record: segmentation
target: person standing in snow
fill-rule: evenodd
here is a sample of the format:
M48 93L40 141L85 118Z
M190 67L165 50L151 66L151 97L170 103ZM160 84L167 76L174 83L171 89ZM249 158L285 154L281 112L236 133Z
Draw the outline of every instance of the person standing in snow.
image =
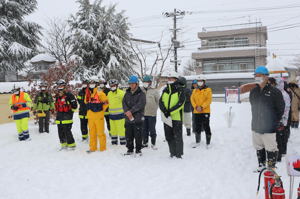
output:
M99 82L99 88L104 92L107 97L108 95L108 94L110 91L110 89L106 87L107 85L107 81L105 81L105 80L101 78ZM108 108L107 108L104 114L105 119L106 123L106 126L110 136L111 136L110 133L110 125L109 116L109 112Z
M183 118L183 110L185 101L185 97L184 92L182 86L178 80L179 76L177 73L173 72L168 75L168 83L166 87L163 91L159 103L159 107L163 115L166 119L164 126L165 136L169 146L170 157L182 158L183 152L182 124Z
M284 100L282 94L278 89L271 86L268 82L269 70L264 66L258 66L255 71L255 78L258 83L251 89L249 98L251 106L252 116L252 120L251 124L253 144L257 152L257 156L259 165L257 169L258 172L262 170L266 165L266 158L267 160L267 166L270 168L275 168L276 161L277 157L277 151L278 151L276 139L276 131L282 129L283 125L280 121L281 121L285 106Z
M82 141L84 141L88 140L88 123L87 112L87 108L85 102L85 98L86 92L88 88L88 82L89 81L86 80L82 81L82 86L79 92L78 91L77 99L79 106L79 111L80 125L82 137Z
M156 146L156 136L157 138L156 129L156 118L159 100L160 96L159 97L159 92L155 89L151 87L152 85L152 76L147 75L143 77L143 86L142 90L146 95L146 99L145 114L144 112L145 118L143 128L143 147L148 147L148 143L149 135L150 133L151 141L151 148L155 150L157 149Z
M123 105L122 103L125 93L124 91L118 88L119 82L115 79L111 79L110 81L109 79L110 90L107 95L109 104L109 113L110 125L111 141L112 145L118 145L118 138L119 136L121 146L126 144L125 129L125 118L124 114Z
M12 116L16 124L18 135L19 142L20 141L29 140L30 138L28 127L28 122L30 115L30 108L32 104L32 101L28 93L21 91L21 89L19 86L15 86L13 90L13 94L10 98L9 103L9 105L13 113Z
M291 128L298 128L299 126L299 116L300 98L300 89L298 85L295 81L293 81L288 84L292 94L292 99L291 110L292 114L291 123Z
M128 83L130 88L127 89L125 95L123 99L123 107L126 117L125 127L126 131L125 136L126 134L126 140L127 144L126 145L127 149L128 149L126 154L129 155L133 153L134 147L134 139L135 141L135 152L137 155L141 155L142 143L142 134L144 119L144 113L146 102L146 95L141 89L138 84L139 84L138 77L133 75L129 79Z
M202 129L204 129L206 136L206 147L209 148L210 146L211 138L210 117L210 106L212 102L212 92L211 88L207 87L205 83L206 80L204 76L200 76L197 82L198 87L194 89L191 96L191 103L193 107L194 119L196 128L195 139L196 137L196 142L194 146L192 147L194 148L198 147L200 145L201 137L201 133Z
M195 114L193 113L193 109L192 112L192 130L195 135L196 133L196 127L195 118ZM197 84L198 81L197 80L193 80L192 82L191 91L192 94L193 90L197 88L198 86L198 82Z
M185 99L184 109L183 122L183 123L186 129L187 136L191 136L192 118L192 107L190 99L191 97L191 89L187 88L187 83L185 78L183 77L179 77L181 78L180 82L182 82L182 86L184 91L186 101Z
M41 83L40 87L40 91L36 96L34 100L33 109L33 113L36 114L37 114L38 120L39 129L39 133L43 133L44 132L49 133L49 126L50 116L50 112L54 113L54 102L52 96L48 91L47 93L47 84L43 83Z
M87 109L87 114L89 130L89 138L90 136L89 145L89 149L87 153L95 152L97 150L98 140L99 138L100 147L100 151L105 151L106 149L106 136L104 132L104 113L106 110L108 106L108 101L107 97L100 87L98 90L97 84L97 80L94 78L92 82L90 82L90 88L89 92L86 92L85 101L84 101L86 105Z
M275 80L275 84L276 88L280 90L283 96L283 97L285 104L284 112L282 118L280 122L282 123L282 129L277 129L276 136L278 151L277 161L281 163L282 153L283 155L286 147L285 145L288 144L284 141L288 138L285 137L288 136L287 133L286 129L288 128L288 123L290 108L290 99L289 95L284 89L284 80L281 78L276 78Z
M59 138L61 146L61 150L65 149L69 149L72 150L76 148L76 144L71 130L72 129L73 119L73 114L74 112L77 108L77 102L75 96L71 93L66 91L66 83L65 81L61 79L56 83L57 85L57 89L58 93L56 97L55 103L56 115L56 122L58 129Z

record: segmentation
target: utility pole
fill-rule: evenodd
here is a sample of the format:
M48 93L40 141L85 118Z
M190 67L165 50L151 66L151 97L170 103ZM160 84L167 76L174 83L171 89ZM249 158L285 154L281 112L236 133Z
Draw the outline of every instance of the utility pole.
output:
M177 20L179 16L183 16L185 15L185 11L182 11L174 9L174 12L169 12L163 13L164 16L169 17L173 17L173 36L171 40L174 48L174 61L175 72L177 72L178 68L178 62L177 53L177 49L180 48L180 43L181 42L177 41L177 31L180 29L177 29Z

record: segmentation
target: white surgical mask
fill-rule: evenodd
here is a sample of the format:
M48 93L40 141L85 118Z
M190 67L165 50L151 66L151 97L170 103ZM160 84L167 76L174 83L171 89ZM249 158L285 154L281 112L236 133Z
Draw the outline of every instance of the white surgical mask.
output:
M174 81L168 81L168 83L169 85L174 83Z
M106 86L104 84L100 84L99 86L100 88L104 88Z
M111 87L111 90L114 91L118 88L116 87Z
M198 82L197 81L197 85L201 87L202 85L203 87L204 82L202 81Z
M47 89L44 87L42 87L41 90L44 91Z
M262 77L255 77L255 81L258 83L262 83L264 80L264 78Z
M148 88L149 87L149 83L145 82L144 81L143 86L144 88Z
M19 91L15 91L14 94L17 94L15 95L19 94Z
M86 88L87 86L87 84L83 84L82 87L82 88Z
M94 84L90 84L89 88L90 87L91 88L95 88L96 85Z

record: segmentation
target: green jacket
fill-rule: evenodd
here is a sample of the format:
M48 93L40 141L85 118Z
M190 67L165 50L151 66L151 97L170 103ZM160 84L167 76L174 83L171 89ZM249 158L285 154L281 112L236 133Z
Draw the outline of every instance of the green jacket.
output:
M159 107L160 109L163 113L168 112L169 112L172 119L172 120L177 121L182 121L183 119L183 111L185 100L185 95L182 87L179 86L177 82L176 82L171 85L167 85L165 89L163 90L159 103Z
M54 109L54 102L52 97L50 93L46 92L45 93L41 92L37 94L34 101L33 108L34 111L48 111L52 109Z

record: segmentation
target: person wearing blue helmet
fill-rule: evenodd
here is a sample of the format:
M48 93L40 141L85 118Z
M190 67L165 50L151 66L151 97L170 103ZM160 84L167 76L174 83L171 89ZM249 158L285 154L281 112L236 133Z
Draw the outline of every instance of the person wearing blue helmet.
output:
M251 88L249 99L250 100L252 115L252 125L251 123L253 145L257 152L258 163L259 165L256 171L258 172L267 166L269 168L275 168L277 157L278 152L276 138L276 131L278 131L284 127L281 121L284 111L285 105L283 97L281 92L276 88L272 86L268 83L268 77L269 73L268 69L264 66L258 66L255 71L255 78L256 82L253 88Z
M156 136L157 138L156 130L155 125L156 127L156 118L159 101L160 96L158 90L152 87L152 76L148 75L147 75L143 77L143 85L142 89L146 96L145 117L143 128L143 147L147 148L148 147L149 135L151 138L151 147L153 150L157 150L156 143Z
M129 155L133 154L134 150L134 139L135 141L135 151L136 155L140 155L143 153L141 152L142 146L142 132L144 120L144 111L146 103L146 98L145 94L141 89L139 86L139 81L137 76L132 75L129 79L128 81L129 87L126 91L125 95L122 102L124 111L126 117L125 122L125 131L126 141L127 153L125 153L125 155Z

